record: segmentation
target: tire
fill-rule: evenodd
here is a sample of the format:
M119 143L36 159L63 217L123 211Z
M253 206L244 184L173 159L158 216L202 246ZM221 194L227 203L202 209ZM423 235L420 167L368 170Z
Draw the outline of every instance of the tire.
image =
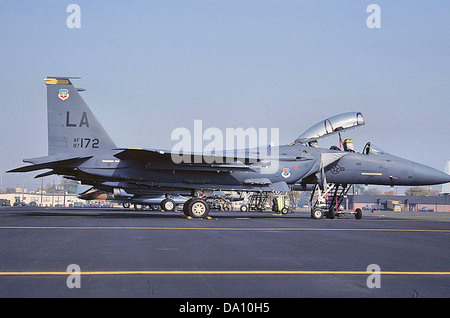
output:
M209 212L209 206L204 200L197 198L196 199L192 199L192 201L188 204L187 209L188 212L190 217L197 218L203 218L207 216Z
M124 208L129 209L130 207L130 203L128 202L124 202L123 205Z
M247 212L248 210L248 206L244 204L240 206L240 211L243 212Z
M190 203L193 199L190 199L186 201L183 205L183 212L185 215L186 216L190 216L188 211L188 207Z
M328 213L327 218L332 219L334 219L336 215L336 211L335 208L330 208Z
M140 204L136 204L135 202L134 206L134 210L138 211L142 211L144 209L144 205Z
M167 212L174 211L176 207L175 201L171 199L164 199L160 204L162 210L166 211Z
M281 213L283 214L287 214L288 212L288 208L284 207L281 209Z
M319 208L315 208L311 213L311 217L314 219L322 219L324 215L324 211L323 210Z
M356 212L355 215L355 219L361 219L362 217L362 210L358 208L354 211Z

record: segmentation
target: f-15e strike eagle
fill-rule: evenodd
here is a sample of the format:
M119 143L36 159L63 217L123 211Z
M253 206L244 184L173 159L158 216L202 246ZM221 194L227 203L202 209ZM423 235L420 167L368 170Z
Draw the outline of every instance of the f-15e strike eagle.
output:
M118 148L91 111L80 95L81 89L75 88L72 83L73 77L49 77L45 79L47 85L48 129L48 156L22 160L31 164L7 172L27 172L45 169L51 169L35 178L57 174L110 193L123 193L136 198L149 196L165 198L162 203L166 210L172 210L175 205L174 196L187 193L190 198L182 205L185 215L198 218L205 217L209 214L209 205L203 198L208 191L233 191L257 194L286 192L292 190L313 190L319 194L317 200L312 206L311 216L315 218L333 217L337 207L333 200L326 200L324 196L334 190L334 195L343 196L352 184L395 185L413 186L438 184L450 182L450 175L433 168L388 154L368 143L362 153L355 152L350 143L346 144L343 151L336 147L327 149L316 146L318 139L366 124L361 112L345 113L328 118L313 126L290 144L279 146L266 146L264 151L248 148L238 152L208 153L179 153L158 149ZM190 159L174 163L174 155L183 155Z

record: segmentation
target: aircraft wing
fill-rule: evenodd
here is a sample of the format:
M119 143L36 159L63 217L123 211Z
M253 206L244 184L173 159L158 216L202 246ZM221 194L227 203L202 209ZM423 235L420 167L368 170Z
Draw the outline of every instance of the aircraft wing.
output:
M154 166L156 170L159 166L164 168L168 165L174 164L179 160L181 161L179 156L184 155L183 161L177 164L177 169L194 170L201 170L205 171L212 170L225 170L252 169L250 164L259 162L262 159L252 156L236 156L232 157L224 155L220 155L195 153L181 154L170 151L158 149L149 149L128 148L124 149L115 149L117 150L122 150L114 155L117 158L121 160L129 160L144 164L155 162L159 164Z

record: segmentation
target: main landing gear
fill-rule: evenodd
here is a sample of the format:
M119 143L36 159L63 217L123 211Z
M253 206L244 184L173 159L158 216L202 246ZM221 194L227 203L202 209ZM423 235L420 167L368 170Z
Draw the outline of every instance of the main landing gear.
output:
M202 199L200 198L192 198L185 202L183 206L183 211L186 216L194 218L206 218L208 215L210 209L208 203Z

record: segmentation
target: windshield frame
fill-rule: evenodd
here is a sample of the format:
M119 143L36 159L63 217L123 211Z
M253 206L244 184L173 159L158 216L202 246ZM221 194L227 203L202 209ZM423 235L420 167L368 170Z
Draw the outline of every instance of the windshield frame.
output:
M379 147L369 142L367 142L364 147L362 153L366 155L377 154L390 154Z

